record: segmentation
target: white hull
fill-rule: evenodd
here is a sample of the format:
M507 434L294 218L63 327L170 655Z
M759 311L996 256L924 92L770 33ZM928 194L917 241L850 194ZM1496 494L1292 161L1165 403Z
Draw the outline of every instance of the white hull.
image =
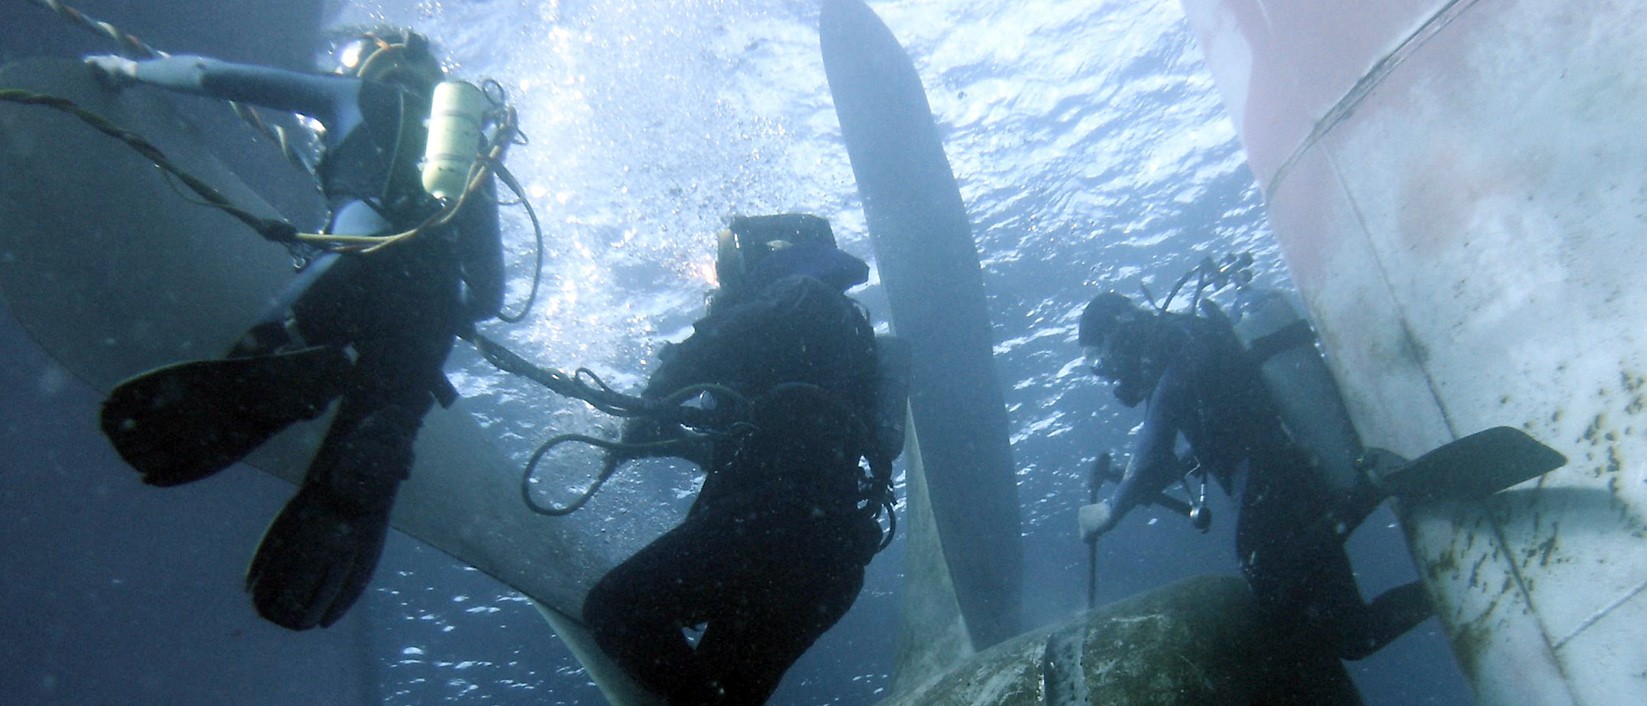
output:
M1639 270L1647 258L1647 140L1647 5L1606 0L1357 2L1320 0L1183 0L1265 193L1270 219L1365 443L1413 456L1469 433L1500 424L1520 427L1569 457L1567 467L1480 504L1401 508L1408 538L1467 675L1485 704L1614 704L1647 696L1647 647L1638 634L1647 617L1647 418L1646 288Z

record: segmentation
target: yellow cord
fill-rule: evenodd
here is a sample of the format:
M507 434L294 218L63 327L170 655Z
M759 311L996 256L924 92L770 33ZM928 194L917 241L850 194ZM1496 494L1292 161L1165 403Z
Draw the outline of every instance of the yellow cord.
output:
M446 225L453 220L472 194L480 189L509 143L515 124L515 114L511 107L494 141L487 153L479 156L470 171L469 179L464 190L457 199L446 202L440 211L415 227L398 233L382 235L359 235L312 233L298 233L296 239L329 247L338 251L368 254L410 239L428 230Z

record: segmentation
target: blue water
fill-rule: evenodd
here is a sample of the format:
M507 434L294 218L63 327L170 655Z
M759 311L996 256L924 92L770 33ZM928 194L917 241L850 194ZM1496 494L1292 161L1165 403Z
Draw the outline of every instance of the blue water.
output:
M1076 3L1065 0L904 0L871 3L908 48L925 83L976 230L998 343L997 360L1009 407L1024 522L1026 617L1033 625L1065 617L1086 605L1087 553L1073 532L1075 508L1087 498L1085 470L1100 450L1124 448L1138 413L1121 407L1080 367L1073 329L1082 304L1102 288L1162 290L1202 256L1251 250L1264 283L1286 287L1284 272L1238 142L1175 0ZM4 429L8 460L0 486L0 657L0 688L28 703L601 703L576 662L519 594L403 535L393 537L369 597L346 621L323 633L291 635L257 621L239 590L239 571L289 489L249 469L165 493L139 487L89 427L96 397L56 370L7 322ZM815 2L454 0L350 3L326 11L329 22L405 22L434 38L459 76L496 78L511 92L531 141L508 158L548 226L544 295L527 323L491 329L552 366L592 366L620 388L638 386L659 343L684 336L711 281L714 236L729 215L804 210L830 217L844 248L866 258L872 254L818 55ZM855 609L790 671L773 704L871 704L884 694L894 667L904 541L877 558ZM1171 515L1137 511L1101 546L1099 601L1108 601L1198 572L1232 572L1232 507L1215 497L1215 530L1204 537ZM611 422L491 371L465 352L451 366L465 401L517 460L550 433L594 429ZM1375 657L1350 666L1369 704L1468 704L1471 697L1433 620ZM1368 521L1351 545L1369 595L1414 576L1394 520L1385 512ZM513 208L506 212L517 299L532 257L525 217ZM667 525L670 514L593 509L641 536ZM620 477L608 490L608 509L657 495L650 480ZM884 324L885 302L873 282L856 294Z

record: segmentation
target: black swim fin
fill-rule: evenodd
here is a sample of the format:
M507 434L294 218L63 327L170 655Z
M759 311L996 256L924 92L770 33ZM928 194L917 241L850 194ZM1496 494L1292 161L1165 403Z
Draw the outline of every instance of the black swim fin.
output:
M247 572L246 588L263 618L292 630L326 627L340 619L364 592L377 565L387 533L392 506L400 484L408 476L413 460L412 447L422 414L394 405L367 416L359 425L342 437L334 453L323 447L299 491L269 527Z
M120 455L143 475L143 482L157 486L174 486L205 478L236 462L290 424L319 416L349 383L352 361L342 348L318 346L295 351L248 357L181 363L152 370L120 383L103 403L100 426Z
M342 617L364 592L382 552L389 522L388 512L359 514L339 505L327 497L306 487L287 504L267 530L247 573L246 586L261 617L293 631L329 626Z
M1409 500L1477 500L1561 467L1567 460L1563 455L1519 430L1501 426L1487 429L1453 441L1409 462L1393 464L1377 463L1372 472L1374 484L1386 494ZM1377 466L1390 465L1389 470L1381 472ZM1388 458L1394 454L1374 451Z

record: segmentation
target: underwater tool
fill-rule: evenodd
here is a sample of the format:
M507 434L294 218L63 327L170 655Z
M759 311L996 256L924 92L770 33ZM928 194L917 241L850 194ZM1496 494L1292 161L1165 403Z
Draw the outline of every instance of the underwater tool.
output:
M1162 492L1147 500L1148 503L1160 507L1191 520L1193 524L1197 522L1196 517L1203 517L1210 528L1210 510L1203 509L1198 515L1197 510L1198 504ZM1105 463L1101 469L1095 466L1095 481L1100 484L1105 481L1119 483L1123 480L1124 468L1117 469L1111 463ZM1093 502L1097 502L1096 487L1093 491ZM1195 472L1196 468L1185 470L1186 478L1188 473ZM1201 502L1204 503L1204 481ZM1187 483L1184 483L1185 491L1189 493ZM1197 524L1197 529L1207 530ZM1102 458L1108 460L1107 452Z
M1200 532L1204 534L1210 530L1212 519L1212 511L1206 504L1207 473L1198 466L1180 480L1186 494L1193 498L1188 516L1192 526ZM1189 475L1196 475L1199 482L1199 490L1195 493L1191 493L1188 482Z
M1516 428L1500 426L1473 433L1437 448L1411 461L1384 449L1370 448L1358 459L1357 466L1366 475L1372 491L1362 490L1363 508L1350 511L1350 515L1361 514L1390 496L1406 502L1459 502L1480 500L1562 467L1567 457ZM1190 469L1180 484L1195 501L1186 501L1163 493L1149 499L1150 503L1184 516L1202 533L1210 528L1211 512L1206 505L1206 478L1198 467ZM1361 519L1334 512L1317 521L1334 523L1333 534L1348 535ZM1123 474L1109 465L1095 465L1094 479L1119 483ZM1201 474L1199 494L1190 492L1187 474Z
M1103 483L1113 472L1112 456L1107 450L1096 459L1089 477L1089 491L1088 504L1095 504L1099 502L1100 490ZM1089 543L1088 554L1088 586L1087 605L1089 610L1096 607L1098 579L1098 541L1096 537Z

